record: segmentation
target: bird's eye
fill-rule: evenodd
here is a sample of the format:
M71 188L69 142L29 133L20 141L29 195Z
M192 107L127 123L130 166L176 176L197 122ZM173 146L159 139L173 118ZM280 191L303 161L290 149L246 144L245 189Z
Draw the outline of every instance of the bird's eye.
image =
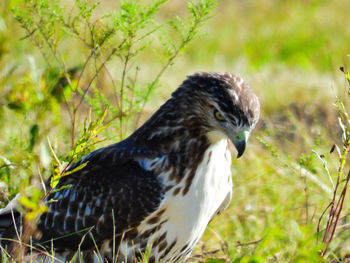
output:
M225 119L219 111L215 109L214 111L214 115L217 120L221 121L225 121Z

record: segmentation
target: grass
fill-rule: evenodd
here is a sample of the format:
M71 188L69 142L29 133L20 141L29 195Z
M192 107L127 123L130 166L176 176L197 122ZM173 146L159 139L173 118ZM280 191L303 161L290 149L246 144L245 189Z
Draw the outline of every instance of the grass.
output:
M349 104L347 94L349 87L339 67L349 65L350 20L348 19L349 1L342 0L334 2L324 1L227 1L222 0L218 4L213 17L204 27L205 35L194 41L161 78L159 86L146 105L142 117L143 121L160 105L186 76L196 71L227 71L243 76L259 96L262 107L261 119L249 142L244 158L233 160L232 169L234 185L233 199L227 211L212 222L194 252L190 262L339 262L350 253L349 196L345 198L337 229L325 256L320 256L325 247L322 243L329 214L328 209L322 219L317 233L319 218L333 199L333 187L336 183L339 165L339 157L336 151L329 153L335 143L343 151L342 132L338 122L339 113L335 105L337 97L342 100L346 109ZM20 2L4 0L0 4L0 89L1 93L0 124L0 162L1 200L3 206L18 192L33 184L38 186L41 182L33 174L37 171L44 171L42 175L46 177L51 173L51 155L47 146L47 135L59 156L64 156L71 148L69 118L62 103L45 94L48 70L38 50L26 39L21 39L25 34L14 20L9 8ZM136 60L142 69L139 75L140 85L149 82L157 72L158 63L153 63L153 50L161 49L161 43L154 42L149 52L144 53ZM75 40L64 40L59 50L67 60L67 66L73 67L85 51ZM164 21L177 15L185 18L184 4L171 0L161 7L157 20ZM105 141L97 147L117 141L115 124L101 133ZM119 74L118 61L114 58L108 63L111 74ZM98 86L109 86L108 77L105 71L100 77ZM104 12L105 8L116 8L117 4L103 3L98 8L98 12ZM326 172L320 159L321 154L328 165L330 176ZM86 107L78 122L80 127L88 111ZM349 165L345 163L343 179L349 169ZM47 108L46 101L50 101L51 108ZM344 182L340 180L340 187L344 187Z

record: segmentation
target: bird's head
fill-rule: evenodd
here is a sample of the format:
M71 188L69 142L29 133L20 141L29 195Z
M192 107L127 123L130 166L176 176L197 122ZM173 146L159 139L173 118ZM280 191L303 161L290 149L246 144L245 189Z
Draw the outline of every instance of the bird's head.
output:
M192 113L187 115L189 119L197 118L206 131L209 140L214 141L226 136L232 141L238 152L237 157L238 159L244 152L249 135L252 130L255 126L259 118L260 110L260 106L258 98L242 78L226 73L211 73L201 72L189 76L183 83L178 90L174 92L173 97L181 96L183 101L185 99L187 104L192 105Z

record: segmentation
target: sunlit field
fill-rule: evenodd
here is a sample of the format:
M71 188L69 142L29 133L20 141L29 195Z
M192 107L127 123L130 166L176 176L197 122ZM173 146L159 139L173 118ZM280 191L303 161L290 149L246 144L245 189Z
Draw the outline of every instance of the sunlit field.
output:
M261 106L261 119L251 135L245 154L240 159L232 158L233 197L228 209L212 221L188 262L348 262L350 258L350 193L346 193L349 168L347 153L350 148L350 118L346 112L349 106L350 82L350 1L236 0L220 0L203 18L188 42L182 37L191 35L191 14L188 10L186 1L167 0L154 13L154 20L138 31L143 38L128 50L126 33L107 38L103 23L98 24L96 33L87 31L83 20L77 27L79 34L74 34L73 24L64 28L54 18L45 17L44 23L53 22L51 27L39 26L49 38L45 40L38 29L32 31L24 28L29 10L25 3L60 3L65 17L81 1L17 0L1 0L0 8L0 208L4 207L19 191L26 197L22 204L31 214L30 220L34 220L44 209L39 201L43 197L42 182L60 169L55 156L63 163L73 163L92 150L118 141L128 136L150 116L190 74L200 71L212 71L229 72L243 77L259 97ZM121 10L119 1L102 0L87 20L95 21L112 10ZM93 33L97 42L106 36L105 49L90 47L83 42L91 41ZM106 114L99 130L91 125L89 131L83 131L84 124L99 120L106 108ZM120 25L123 18L118 17L111 25ZM154 2L144 0L143 7ZM174 19L175 27L166 23ZM183 22L176 22L179 15ZM34 24L41 21L31 20Z

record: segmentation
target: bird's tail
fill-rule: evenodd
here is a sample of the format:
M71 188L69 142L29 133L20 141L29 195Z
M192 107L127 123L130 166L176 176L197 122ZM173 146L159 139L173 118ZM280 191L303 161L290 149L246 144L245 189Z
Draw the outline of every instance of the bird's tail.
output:
M2 235L8 228L14 224L15 220L19 215L19 213L18 212L13 210L9 211L1 211L4 209L0 209L0 244Z
M16 209L18 202L19 195L17 195L5 208L1 209L0 210L0 263L1 261L1 252L5 247L8 243L8 234L11 233L14 228L14 227L18 221L17 219L19 218L20 214Z

